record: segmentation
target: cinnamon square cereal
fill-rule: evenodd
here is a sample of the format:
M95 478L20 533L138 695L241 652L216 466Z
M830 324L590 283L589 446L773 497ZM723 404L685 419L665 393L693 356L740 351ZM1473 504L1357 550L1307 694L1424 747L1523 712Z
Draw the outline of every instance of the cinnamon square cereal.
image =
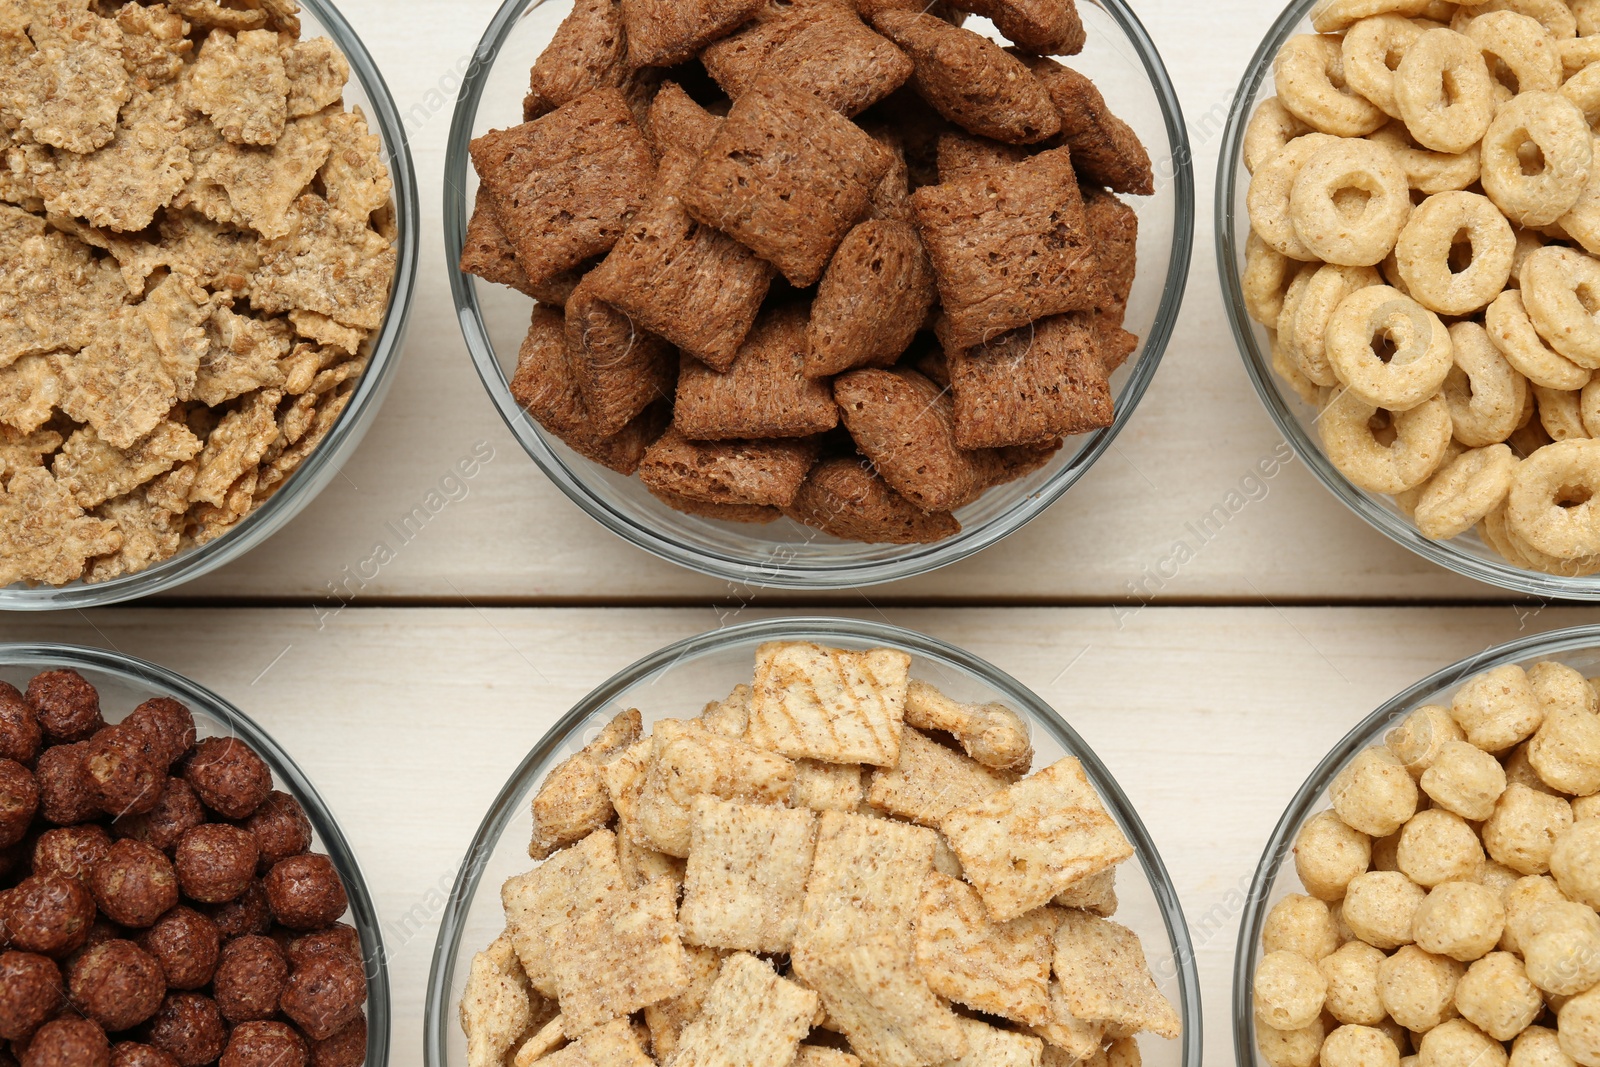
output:
M916 960L935 993L969 1008L1030 1025L1039 1025L1050 1020L1049 983L1059 911L1039 908L1002 924L992 921L976 892L963 881L934 872L927 877L923 887L916 926Z
M737 28L755 14L764 0L620 0L623 25L627 35L630 62L633 67L668 67L692 58L709 44Z
M861 763L893 768L898 758L910 657L901 651L878 649L857 652L826 648L805 642L767 643L758 648L748 738L754 744L777 751L792 758L810 758L839 763Z
M684 896L679 915L686 943L756 953L786 953L790 948L799 919L816 839L816 816L809 811L724 801L704 794L695 797L691 813L691 836Z
M1101 356L1102 348L1091 319L1080 314L1050 317L1000 337L996 342L948 354L958 445L969 448L993 448L1040 443L1109 426L1114 414L1108 376Z
M652 404L672 396L676 371L676 354L665 341L635 326L631 319L596 296L587 278L576 287L566 303L565 335L570 366L588 416L588 432L603 438L619 433Z
M808 1031L819 1000L814 991L778 976L770 964L746 953L738 953L724 961L720 974L705 997L701 1014L682 1029L671 1062L679 1067L789 1067L793 1064L800 1040Z
M638 890L612 892L571 919L562 930L562 939L554 948L554 978L566 1033L579 1037L645 1007L681 994L688 987L690 975L675 916L676 886L659 879Z
M807 308L803 305L792 305L767 312L755 324L728 370L720 373L691 358L685 356L679 373L673 419L676 429L692 440L714 440L807 437L827 432L839 423L839 409L826 382L810 379L803 373L807 354Z
M793 501L816 458L816 445L805 440L780 440L693 442L672 428L647 450L638 468L645 485L709 503L786 507Z
M873 808L925 826L936 827L951 810L979 801L1013 783L1017 775L987 768L959 752L940 744L913 728L906 727L902 730L899 760L893 768L882 768L872 772L866 800Z

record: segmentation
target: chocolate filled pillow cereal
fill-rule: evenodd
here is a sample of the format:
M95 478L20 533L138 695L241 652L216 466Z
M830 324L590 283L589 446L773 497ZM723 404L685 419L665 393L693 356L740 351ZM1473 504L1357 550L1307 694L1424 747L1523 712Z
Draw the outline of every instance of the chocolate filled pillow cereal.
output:
M1139 351L1140 338L1125 328L1137 268L1139 215L1125 198L1154 195L1157 175L1141 139L1088 77L1057 59L1092 47L1074 0L972 0L955 8L893 0L766 2L759 0L581 0L534 65L520 125L489 131L470 145L479 184L458 266L537 301L511 388L515 400L547 432L585 460L640 479L666 507L713 522L794 523L842 540L889 544L934 543L961 532L960 512L991 490L1044 469L1071 438L1111 427L1116 415L1112 376ZM1312 243L1371 268L1390 254L1411 210L1404 160L1376 140L1310 172L1299 207L1329 230L1345 197L1371 195L1388 203L1361 233ZM95 426L98 438L36 444L71 452L85 515L76 536L95 544L98 495L148 467L206 465L205 445L156 420L147 430L155 443L120 467L94 461L119 425ZM220 89L205 101L223 119L208 147L206 196L241 213L224 181L244 145L283 126L280 143L297 131L301 60L294 63L287 111L257 115ZM0 370L0 400L15 395L18 449L52 431L33 414L56 393L67 410L97 411L76 378L49 363L50 342L37 343L40 361ZM272 291L301 295L296 327L331 345L344 322L313 303L318 277L290 271ZM202 380L207 389L288 389L258 365L244 360ZM1263 256L1258 269L1261 308L1279 308L1287 267ZM1256 134L1262 156L1308 130L1288 111ZM242 65L265 40L249 37L214 47L207 69ZM136 332L111 354L153 374L166 366ZM227 511L227 467L202 482L208 507ZM1298 103L1319 97L1310 66L1286 88ZM283 211L321 231L317 207L287 197ZM1269 245L1308 261L1316 254L1285 232ZM64 136L101 137L97 115L85 113ZM966 11L989 19L999 40L965 29ZM1322 78L1346 110L1363 105L1333 86L1337 63ZM1286 218L1298 166L1275 193ZM282 262L295 235L273 235ZM112 290L121 279L90 274Z

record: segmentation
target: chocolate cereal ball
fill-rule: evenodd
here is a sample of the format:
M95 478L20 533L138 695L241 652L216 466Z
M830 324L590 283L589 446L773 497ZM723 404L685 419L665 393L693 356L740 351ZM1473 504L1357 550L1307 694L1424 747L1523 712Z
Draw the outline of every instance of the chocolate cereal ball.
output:
M235 737L215 737L201 741L184 765L183 775L206 805L228 819L243 819L252 814L272 790L270 770L262 759Z
M13 948L55 957L64 956L83 945L95 917L94 901L87 889L77 881L53 872L28 877L6 895L4 902L4 924Z
M235 899L224 904L206 906L206 912L215 924L222 938L228 940L235 937L268 933L272 926L272 916L261 880L252 881L247 889Z
M254 836L245 830L227 824L204 824L184 833L174 854L174 862L182 891L189 898L200 903L219 904L238 898L254 880L258 857Z
M45 821L59 826L76 825L98 817L101 813L90 787L85 768L86 743L55 745L41 753L36 763L35 776L39 791L39 808Z
M124 1041L112 1046L110 1058L110 1067L179 1067L177 1061L168 1053L147 1044L129 1041Z
M25 1039L60 1010L62 987L60 970L53 961L41 955L11 950L0 955L0 1037L9 1040Z
M142 841L166 852L172 852L185 832L206 822L206 813L200 799L189 784L180 778L167 777L154 806L147 813L119 818L113 823L113 831L119 836Z
M263 1021L253 1021L240 1024L231 1033L226 1049L219 1062L219 1067L308 1067L309 1051L304 1040L293 1028L281 1022Z
M196 990L210 983L218 963L221 940L217 927L210 918L187 906L180 905L170 910L137 938L137 943L159 963L168 986L178 990Z
M293 967L280 1001L280 1009L315 1042L331 1037L353 1021L359 1015L367 997L366 974L360 962L336 953L323 953L311 957Z
M39 790L34 775L21 763L8 759L0 759L0 848L15 845L26 836L39 806Z
M312 844L312 827L300 803L285 792L273 790L243 825L254 836L260 856L260 868L263 873L278 861L306 852Z
M95 900L107 917L122 925L135 928L149 927L179 901L179 887L175 870L167 856L150 845L129 839L114 842L109 850L106 859L95 868L90 880Z
M310 1063L312 1067L361 1067L365 1064L368 1042L368 1032L367 1021L364 1015L359 1015L330 1038L312 1042Z
M25 698L33 707L46 737L53 743L68 743L86 740L105 724L100 711L98 694L94 687L75 670L66 669L43 672L31 679Z
M51 829L40 835L34 845L32 855L32 873L37 874L55 872L86 884L94 868L107 857L112 843L111 837L102 826L92 824Z
M285 859L274 865L264 880L264 887L273 917L283 925L295 930L314 930L330 925L344 913L348 903L344 887L331 861L324 855L306 854Z
M352 959L361 960L363 956L359 935L353 927L342 923L337 923L330 927L294 938L287 947L286 954L292 964L298 964L314 955L326 952L338 953Z
M270 1019L275 1015L288 978L289 966L276 942L263 935L249 935L231 940L223 946L213 982L216 1002L224 1017L231 1023Z
M75 1007L110 1032L125 1030L149 1019L160 1006L167 991L162 968L155 958L130 941L117 939L93 946L79 955L68 968L68 988Z
M221 1054L225 1045L226 1029L215 1002L208 997L196 993L178 992L168 994L156 1014L147 1025L147 1039L150 1044L169 1053L181 1067L202 1067L215 1061Z
M38 755L41 747L43 734L36 713L20 691L8 683L0 682L0 757L31 765Z
M101 811L114 818L145 813L153 809L159 801L166 770L151 753L146 736L135 728L120 724L102 729L88 741L84 754L84 769L89 789Z
M42 1026L29 1043L21 1058L21 1067L109 1067L110 1057L109 1042L103 1029L92 1021L70 1016L63 1016Z
M149 749L164 770L168 769L188 752L195 745L196 731L192 714L184 705L169 697L159 697L143 702L122 723L141 732L146 736Z

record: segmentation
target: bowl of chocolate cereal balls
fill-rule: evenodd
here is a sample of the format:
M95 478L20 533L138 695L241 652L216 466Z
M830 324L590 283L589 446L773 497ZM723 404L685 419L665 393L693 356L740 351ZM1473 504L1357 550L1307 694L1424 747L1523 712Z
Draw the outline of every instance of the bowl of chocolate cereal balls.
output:
M599 0L508 0L486 31L459 97L446 165L446 243L459 319L475 366L500 414L543 473L598 523L653 554L710 575L755 585L832 589L901 579L952 563L1001 540L1059 499L1112 443L1154 376L1181 303L1192 241L1192 172L1179 104L1151 40L1122 0L974 0L926 5L895 0L690 0L680 3Z

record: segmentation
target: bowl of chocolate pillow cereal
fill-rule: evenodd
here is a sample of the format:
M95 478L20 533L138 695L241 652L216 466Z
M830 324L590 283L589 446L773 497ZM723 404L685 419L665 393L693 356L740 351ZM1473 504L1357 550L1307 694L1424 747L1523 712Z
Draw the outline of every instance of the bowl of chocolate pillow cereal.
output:
M459 320L478 372L503 419L547 477L600 524L651 553L706 574L758 586L832 589L897 580L953 563L1003 539L1055 502L1110 446L1153 378L1181 302L1192 242L1193 182L1181 110L1153 43L1121 0L910 4L891 0L693 0L685 3L509 0L491 23L462 85L447 158L446 241Z

